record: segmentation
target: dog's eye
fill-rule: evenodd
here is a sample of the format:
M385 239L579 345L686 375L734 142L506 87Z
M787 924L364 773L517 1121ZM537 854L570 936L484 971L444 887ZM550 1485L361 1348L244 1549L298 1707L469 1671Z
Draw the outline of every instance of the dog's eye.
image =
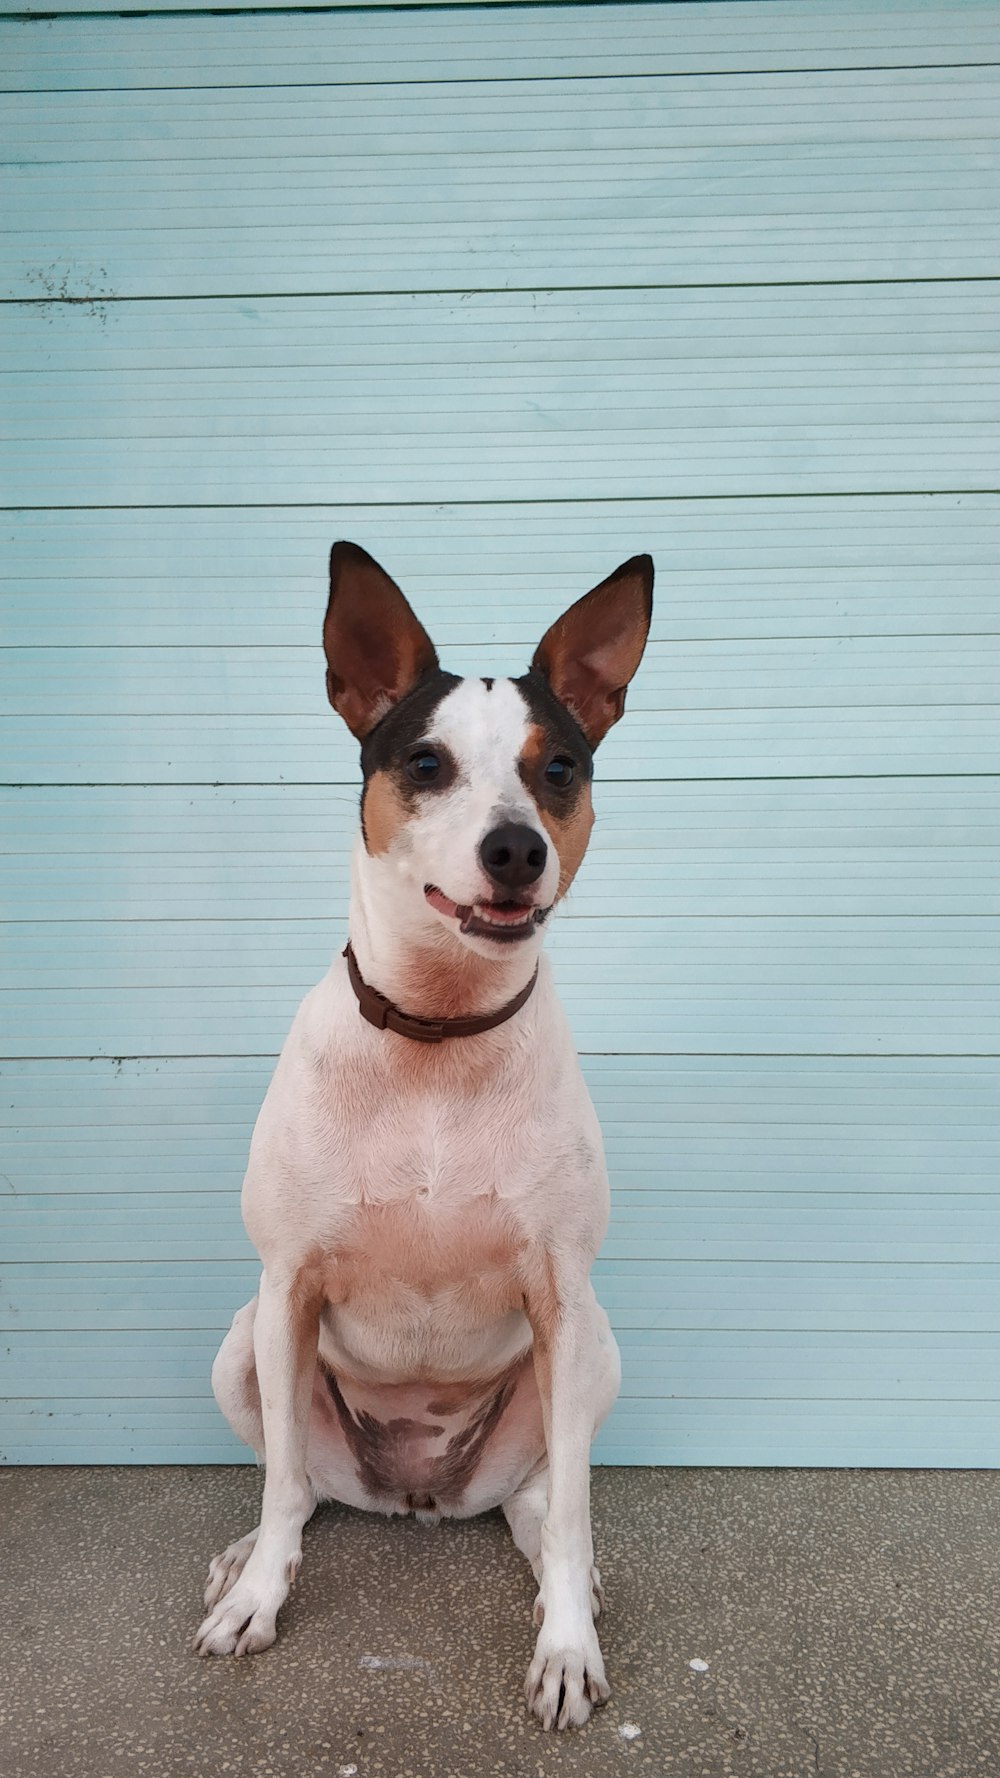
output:
M424 748L412 755L407 764L407 774L413 782L420 785L432 783L438 776L441 764L438 754L430 749Z
M575 767L572 761L562 756L552 759L545 769L544 775L547 782L554 787L560 789L568 788L573 781L575 773Z

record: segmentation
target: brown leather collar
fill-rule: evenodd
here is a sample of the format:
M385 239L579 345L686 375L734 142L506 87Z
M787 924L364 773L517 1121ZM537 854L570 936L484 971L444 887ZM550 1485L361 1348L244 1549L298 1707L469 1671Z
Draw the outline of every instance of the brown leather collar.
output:
M538 966L524 988L508 1002L492 1014L471 1017L435 1020L418 1017L404 1013L379 992L364 981L352 948L349 942L343 953L347 961L350 981L357 998L362 1016L378 1029L388 1029L399 1035L425 1043L441 1043L445 1038L473 1036L490 1030L509 1020L528 1000L537 981Z

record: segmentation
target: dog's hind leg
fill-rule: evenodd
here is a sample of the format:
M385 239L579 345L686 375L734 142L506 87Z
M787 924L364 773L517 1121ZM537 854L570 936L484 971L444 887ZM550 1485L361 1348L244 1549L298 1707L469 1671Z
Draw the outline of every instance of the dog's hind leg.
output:
M547 1510L548 1496L548 1467L543 1465L531 1474L502 1505L502 1511L510 1528L515 1545L527 1558L536 1580L540 1582L542 1569L541 1532Z
M256 1297L237 1312L213 1364L212 1384L217 1403L235 1434L253 1449L259 1461L263 1461L263 1429L253 1347L253 1325L257 1301ZM205 1607L210 1610L225 1596L240 1575L256 1542L258 1532L257 1527L211 1560L204 1592Z
M237 1311L213 1364L211 1378L213 1391L218 1405L235 1434L254 1451L259 1463L264 1460L264 1440L260 1398L253 1344L253 1330L258 1301L256 1297Z

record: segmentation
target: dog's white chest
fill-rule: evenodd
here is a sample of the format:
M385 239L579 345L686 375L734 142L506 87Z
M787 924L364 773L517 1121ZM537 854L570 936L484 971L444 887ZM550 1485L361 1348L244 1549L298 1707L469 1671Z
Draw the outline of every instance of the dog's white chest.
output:
M525 1009L526 1041L512 1047L505 1033L450 1048L423 1045L375 1031L362 1020L343 968L335 969L304 1003L274 1080L255 1136L288 1175L287 1188L301 1210L336 1216L339 1208L415 1203L446 1212L487 1196L510 1202L531 1196L540 1176L585 1124L589 1105L570 1044L547 979ZM311 1204L301 1201L306 1184Z
M243 1199L244 1221L266 1264L273 1253L300 1255L298 1263L353 1272L351 1294L365 1297L370 1314L385 1291L401 1307L407 1290L451 1304L472 1282L489 1319L509 1308L519 1253L569 1241L597 1248L606 1217L607 1183L596 1119L548 983L540 984L524 1043L501 1042L430 1055L401 1037L392 1043L361 1021L350 987L333 974L306 1001L276 1072L255 1133ZM345 1300L331 1272L328 1300Z
M384 1096L378 1114L352 1136L345 1158L351 1198L364 1204L380 1205L416 1203L428 1210L450 1211L463 1202L509 1190L513 1174L521 1171L521 1158L512 1151L514 1145L497 1137L496 1122L474 1101L457 1107L439 1099L409 1099L390 1090Z

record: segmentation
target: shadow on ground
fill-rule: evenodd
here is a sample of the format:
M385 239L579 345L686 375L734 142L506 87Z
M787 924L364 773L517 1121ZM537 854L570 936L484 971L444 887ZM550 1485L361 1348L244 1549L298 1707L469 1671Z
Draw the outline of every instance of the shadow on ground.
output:
M581 1732L548 1737L524 1714L520 1688L531 1649L532 1580L499 1515L432 1528L325 1507L306 1531L304 1566L273 1650L245 1660L198 1660L190 1651L207 1557L255 1523L261 1482L253 1468L14 1469L0 1474L1 1769L6 1778L291 1778L557 1778L971 1778L1000 1769L999 1478L990 1472L878 1472L601 1469L594 1473L594 1527L609 1605L602 1634L613 1696Z

